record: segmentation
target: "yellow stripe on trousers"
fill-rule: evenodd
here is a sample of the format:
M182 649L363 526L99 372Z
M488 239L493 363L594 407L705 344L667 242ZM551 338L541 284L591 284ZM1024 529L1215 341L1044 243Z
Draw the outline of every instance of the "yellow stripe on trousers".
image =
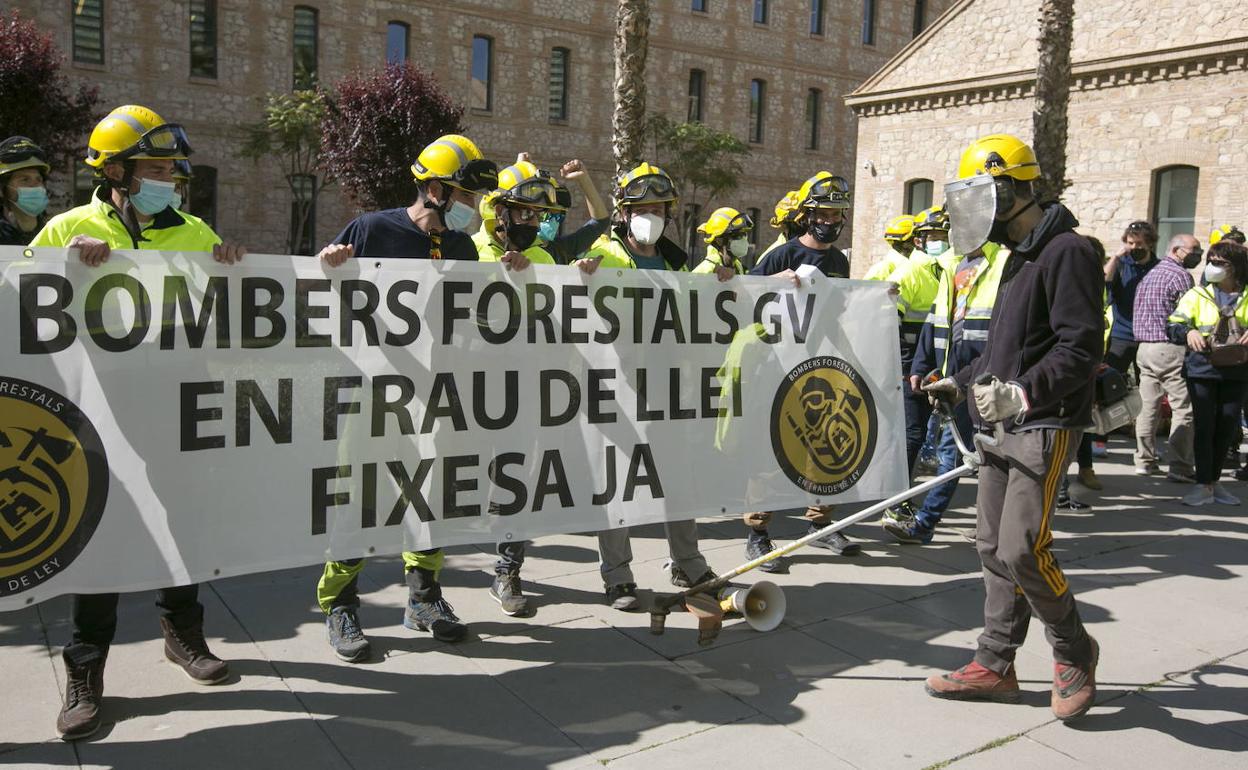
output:
M1057 431L1049 460L1050 465L1046 474L1042 500L1044 507L1040 526L1033 549L1039 570L1055 596L1062 596L1068 589L1067 582L1050 549L1053 539L1051 531L1051 518L1054 512L1057 494L1067 461L1067 454L1071 431L1062 429Z

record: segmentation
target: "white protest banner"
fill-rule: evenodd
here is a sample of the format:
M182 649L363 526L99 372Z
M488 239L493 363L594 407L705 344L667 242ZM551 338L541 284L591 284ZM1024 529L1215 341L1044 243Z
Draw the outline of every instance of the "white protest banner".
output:
M0 342L0 611L68 592L128 591L362 556L466 543L485 543L753 510L880 499L906 487L896 312L883 283L817 279L799 289L782 279L738 277L728 281L663 271L602 269L589 278L575 268L540 266L512 273L497 264L361 258L335 269L307 257L254 255L227 267L200 253L117 251L102 268L85 267L59 249L0 248L0 306L5 332Z

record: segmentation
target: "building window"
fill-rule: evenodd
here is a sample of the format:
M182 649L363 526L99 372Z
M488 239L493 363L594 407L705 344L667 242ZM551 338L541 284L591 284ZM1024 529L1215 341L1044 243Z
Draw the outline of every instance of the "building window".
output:
M904 214L914 215L932 206L932 202L934 185L932 180L926 179L913 179L905 183L905 201Z
M184 210L202 219L214 228L216 227L217 205L217 169L211 166L195 165L192 172L192 177L189 183L189 194L188 203L184 206Z
M71 14L73 18L72 33L72 41L73 61L79 63L104 65L104 34L103 30L104 0L70 0Z
M473 39L471 65L471 107L476 110L487 111L492 110L492 57L493 39L487 36L475 35Z
M387 24L386 57L387 64L395 64L402 63L408 60L408 48L410 29L409 25L402 22L392 21Z
M766 82L762 80L756 79L751 80L749 116L750 121L749 142L759 144L763 142L764 137L765 93Z
M768 0L754 0L753 9L753 19L754 23L764 25L768 23Z
M1192 233L1194 228L1199 172L1198 168L1190 166L1171 166L1154 171L1152 220L1156 223L1159 243L1166 244L1176 234Z
M810 35L824 35L824 27L825 5L824 0L810 0Z
M213 79L217 78L217 0L190 0L190 76Z
M925 0L916 0L914 8L913 21L913 37L919 36L923 31L926 25L926 4Z
M316 213L316 175L301 174L291 177L292 191L290 230L290 242L295 245L295 254L310 255L315 253Z
M821 114L821 103L822 93L820 89L810 88L808 92L806 102L805 115L807 139L806 148L816 151L819 147L819 141Z
M73 187L72 200L75 207L87 204L91 201L92 195L97 184L93 169L76 160L72 165Z
M294 10L293 37L293 90L304 90L313 88L317 82L318 56L318 13L316 9L304 6L296 6Z
M693 68L690 72L688 90L688 107L687 122L699 122L703 120L703 97L705 82L705 71Z
M876 0L863 0L862 37L862 43L865 45L875 45L876 9Z
M570 56L569 49L560 47L552 48L551 54L549 80L549 120L556 122L562 122L567 120L568 83Z
M691 6L691 10L697 12L706 13L708 10L708 5L707 0L692 0Z

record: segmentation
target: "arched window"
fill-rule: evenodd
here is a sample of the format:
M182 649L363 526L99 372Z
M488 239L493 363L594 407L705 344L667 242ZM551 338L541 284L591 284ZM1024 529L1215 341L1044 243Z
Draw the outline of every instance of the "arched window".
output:
M905 183L905 195L904 214L917 214L932 205L933 191L933 180L919 178L910 180Z
M1154 170L1152 218L1158 229L1158 242L1164 248L1174 234L1193 233L1199 175L1199 169L1193 166L1175 165Z

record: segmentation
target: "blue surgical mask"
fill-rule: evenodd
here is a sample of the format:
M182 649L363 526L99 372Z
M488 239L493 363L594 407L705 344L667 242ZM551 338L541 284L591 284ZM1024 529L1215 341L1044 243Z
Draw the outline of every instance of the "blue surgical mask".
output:
M167 182L149 179L141 179L140 191L130 194L129 199L132 206L141 214L145 216L154 216L170 206L176 193L176 185L172 182Z
M558 237L563 218L563 214L547 215L540 224L538 234L539 239L548 242L554 241Z
M37 217L46 210L49 200L46 188L42 187L22 187L17 189L15 204L19 209L30 216Z
M183 202L181 194L175 191L172 197L169 205L172 209L176 210L180 210Z
M475 212L472 207L458 201L452 201L451 205L446 211L444 215L446 227L451 230L466 231L471 223Z
M925 242L924 250L926 254L933 257L937 257L945 253L949 248L949 243L945 241L933 240L929 240Z

